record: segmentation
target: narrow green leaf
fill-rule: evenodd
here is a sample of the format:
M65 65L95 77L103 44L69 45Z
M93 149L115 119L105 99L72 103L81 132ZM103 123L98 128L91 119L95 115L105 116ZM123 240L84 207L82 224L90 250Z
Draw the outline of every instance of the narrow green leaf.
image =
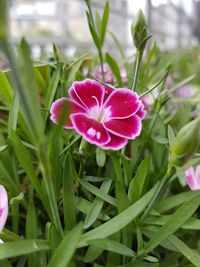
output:
M32 239L34 239L38 237L37 228L37 218L35 206L33 200L31 196L28 205L28 207L26 219L26 237ZM32 253L32 254L28 256L28 266L31 267L39 266L39 258L37 254L38 253Z
M94 203L92 203L87 200L83 198L80 198L77 205L77 209L83 213L86 214L88 214L91 209L91 208L93 204ZM107 221L111 218L102 211L99 213L97 218L103 221Z
M8 147L8 145L1 145L0 148L0 152L1 152L5 151Z
M98 148L96 151L96 160L97 164L99 167L103 167L105 163L106 158L106 154L104 150Z
M101 199L105 201L114 206L116 206L116 202L115 198L112 197L105 193L104 193L98 189L98 188L83 180L80 180L80 184L89 191L100 198Z
M134 251L122 244L114 240L108 239L94 239L96 240L91 240L87 242L95 247L112 252L129 257L134 257L135 255Z
M42 192L39 180L37 176L36 175L35 170L32 164L31 160L31 156L29 152L23 144L15 131L12 130L10 134L11 143L13 147L18 160L22 166L25 171L26 171L27 175L31 182L34 188L40 197L41 201L42 199L43 204L47 210L48 211L47 205L44 194Z
M64 216L65 226L67 230L71 230L74 226L76 223L76 218L75 199L75 193L74 182L73 180L75 175L77 175L74 170L73 166L73 162L70 154L67 153L66 158L65 156L63 175L63 191L64 189L63 196L63 204Z
M97 197L94 200L92 205L89 211L85 220L83 228L86 229L88 228L94 223L98 216L103 206L104 203L105 202ZM108 193L109 190L112 182L112 180L105 180L102 184L100 188L100 192L101 191L104 193Z
M35 206L33 202L33 200L29 200L28 211L27 209L26 224L26 234L27 238L37 238L37 218Z
M8 77L7 79L6 74L0 71L0 93L6 101L8 106L11 104L13 93L12 88L9 81L8 82Z
M171 146L174 141L175 137L174 131L173 130L169 124L168 127L168 138L170 146Z
M17 195L18 193L19 195L20 189L18 185L15 181L13 177L11 172L10 171L7 167L6 164L4 164L3 160L0 160L0 176L3 181L3 184L7 187L5 188L9 189Z
M48 81L47 77L43 74L42 70L44 69L46 71L49 67L48 65L40 66L34 67L34 71L37 85L39 87L40 91L42 91L45 95L47 90L48 85Z
M101 47L103 46L104 42L107 29L107 27L109 16L110 7L109 6L109 2L107 1L105 6L104 9L104 10L101 23L101 35L100 37Z
M22 39L19 50L18 65L13 73L13 77L16 85L16 89L19 95L21 106L22 104L23 114L26 119L27 124L36 144L40 144L44 141L42 117L40 108L39 99L37 92L37 87L35 79L33 65L31 59L31 51L29 46L25 39ZM14 62L14 57L13 60Z
M10 135L12 129L13 130L15 131L17 126L17 122L19 110L20 105L19 98L18 94L14 93L12 101L10 108L8 123L8 135Z
M49 86L47 90L47 94L45 100L45 108L49 111L50 108L53 100L55 96L58 86L60 77L60 69L58 68L53 74L53 75L50 81ZM47 118L49 114L49 112L46 112L45 119L45 124L46 122Z
M135 175L130 184L128 192L128 197L131 203L132 203L138 200L140 197L143 191L146 179L148 173L149 165L149 158L145 158L140 164Z
M101 18L98 12L96 10L95 15L95 27L97 31L99 37L100 35L101 37Z
M122 59L125 59L126 57L125 52L124 54L124 50L119 41L114 34L110 31L108 31L108 32L112 38L117 48L118 49Z
M200 267L200 254L199 252L194 250L190 248L182 241L174 235L172 235L168 237L168 240L176 247L178 251L184 255L194 266L199 267Z
M154 208L157 212L162 213L163 213L178 206L179 206L185 202L189 201L191 199L196 195L198 195L198 192L196 191L190 191L186 192L183 192L169 197L164 199L162 199L157 203L155 204Z
M87 241L96 239L101 238L105 238L121 230L122 229L137 217L145 208L151 200L155 193L158 187L157 183L154 187L139 200L126 209L122 212L107 222L92 230L82 235L81 239L78 245L78 247L82 247L87 246Z
M152 225L156 225L163 226L169 219L172 215L165 215L163 216L149 216L144 220L145 224ZM193 230L200 230L200 220L192 217L185 221L185 222L181 227L182 229Z
M99 257L101 253L102 253L104 249L98 248L99 247L95 247L91 245L88 248L84 258L84 262L88 263L93 261L98 257Z
M151 251L163 241L165 240L172 234L182 226L188 218L190 218L193 213L195 212L199 205L200 204L200 193L198 192L199 194L198 194L188 201L183 204L169 219L166 223L166 224L161 227L157 232L155 235L139 253L142 254L147 254Z
M89 29L95 45L96 45L96 46L98 50L102 48L101 47L100 39L97 32L96 31L96 30L90 20L90 16L88 12L86 11L87 18L88 22Z
M54 56L56 60L56 63L59 64L60 63L59 52L59 51L55 43L53 43L53 50Z
M2 244L0 244L0 260L19 256L24 255L35 252L45 250L50 250L50 246L48 241L44 240L40 240L34 239L36 240L24 240L7 242Z
M77 247L78 242L79 242L82 230L82 224L79 224L66 234L66 235L55 252L48 265L48 267L67 267L69 264Z
M109 65L113 73L117 80L118 86L118 87L122 87L123 83L121 77L120 70L117 63L113 57L108 53L106 53L105 57L107 62Z

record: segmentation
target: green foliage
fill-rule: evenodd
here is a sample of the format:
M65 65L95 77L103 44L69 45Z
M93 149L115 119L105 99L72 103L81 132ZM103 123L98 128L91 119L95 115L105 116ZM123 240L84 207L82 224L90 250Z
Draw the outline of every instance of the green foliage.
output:
M197 51L168 53L161 53L155 43L143 54L149 36L147 32L148 26L141 11L132 29L133 39L138 52L129 59L114 34L110 33L113 43L113 51L104 53L103 49L106 39L110 9L108 0L105 5L102 14L92 15L91 2L86 0L88 26L101 63L105 60L109 64L113 80L111 87L124 87L136 90L142 100L149 99L146 116L142 123L142 133L134 140L128 142L127 146L119 151L110 151L88 144L73 130L62 129L62 120L57 126L50 121L50 109L53 101L61 97L68 97L68 90L74 81L86 79L98 61L96 55L88 53L71 58L61 57L61 50L54 44L52 50L55 59L53 63L36 66L31 59L30 47L24 38L20 44L17 56L13 53L9 43L5 42L0 46L10 62L13 71L0 72L0 184L4 185L9 194L9 216L5 228L0 233L0 237L4 242L0 247L0 266L10 267L15 266L41 267L66 266L73 267L78 266L135 267L199 266L200 254L198 235L194 231L200 231L200 220L197 212L200 202L200 191L186 191L185 180L181 180L185 170L200 163L199 142L199 118L195 120L199 113L199 77L200 67L196 61ZM179 168L171 168L170 162L172 153L182 157L182 146L188 157L184 157L184 165ZM176 96L179 89L189 84L197 86L193 95L188 98ZM126 67L127 81L122 80L120 66ZM114 48L119 51L120 59L116 58ZM169 86L169 76L173 80ZM105 85L110 86L104 81L99 81ZM185 144L185 138L190 139Z

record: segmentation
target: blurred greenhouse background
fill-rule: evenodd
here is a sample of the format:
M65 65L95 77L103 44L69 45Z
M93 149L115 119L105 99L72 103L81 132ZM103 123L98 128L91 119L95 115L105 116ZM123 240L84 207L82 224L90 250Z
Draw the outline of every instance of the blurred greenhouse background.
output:
M11 0L10 12L11 24L11 36L13 44L18 44L22 36L26 36L32 47L34 57L38 58L52 50L52 41L68 55L73 55L77 48L84 50L92 46L92 42L86 21L85 10L85 4L83 0ZM132 46L130 27L132 21L137 11L141 8L146 15L151 33L153 36L152 40L155 40L160 48L165 50L172 49L179 47L186 47L197 44L200 33L198 25L199 20L200 2L193 0L142 0L138 1L134 0L110 0L111 14L109 24L109 30L113 32L124 48L128 51ZM101 13L106 0L92 0L93 7ZM107 37L107 49L112 48L111 36Z

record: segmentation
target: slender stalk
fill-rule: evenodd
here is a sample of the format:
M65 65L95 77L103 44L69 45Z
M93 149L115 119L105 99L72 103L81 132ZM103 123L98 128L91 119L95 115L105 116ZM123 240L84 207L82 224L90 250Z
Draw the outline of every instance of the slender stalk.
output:
M157 200L158 200L164 191L170 179L173 175L175 171L175 169L171 167L169 167L164 177L160 182L158 189L156 192L156 193L149 204L144 213L141 217L141 221L143 221L149 213L152 208Z
M100 61L101 69L103 82L105 82L105 78L103 65L103 61L102 50L100 49L98 50Z
M105 82L105 77L104 72L103 63L102 48L101 50L102 46L101 44L101 47L97 48L98 49L98 53L100 61L102 76L103 82ZM96 28L94 19L90 3L90 1L87 1L85 0L86 4L88 8L89 13L91 20L92 25L94 28L96 32Z
M131 88L134 92L136 89L137 84L140 71L142 59L143 53L144 52L138 51L136 56L136 60L134 72L132 85Z

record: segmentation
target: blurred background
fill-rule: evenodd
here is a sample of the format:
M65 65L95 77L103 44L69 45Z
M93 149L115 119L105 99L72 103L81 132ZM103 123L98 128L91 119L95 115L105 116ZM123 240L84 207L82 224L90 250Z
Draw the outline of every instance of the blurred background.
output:
M52 41L68 56L73 56L77 50L95 49L88 29L85 12L86 8L84 0L11 0L10 9L11 39L13 44L19 44L21 37L25 36L32 47L33 55L36 59L48 54L52 49ZM200 28L198 27L200 18L200 1L190 0L109 0L111 11L109 22L109 30L114 33L117 38L126 51L133 50L132 40L130 30L131 23L140 7L145 14L148 21L149 30L153 37L151 42L155 40L161 50L169 50L177 48L185 48L197 45L200 35ZM104 5L106 0L91 0L92 7L101 14ZM106 47L108 51L112 49L112 38L108 34L106 40Z

